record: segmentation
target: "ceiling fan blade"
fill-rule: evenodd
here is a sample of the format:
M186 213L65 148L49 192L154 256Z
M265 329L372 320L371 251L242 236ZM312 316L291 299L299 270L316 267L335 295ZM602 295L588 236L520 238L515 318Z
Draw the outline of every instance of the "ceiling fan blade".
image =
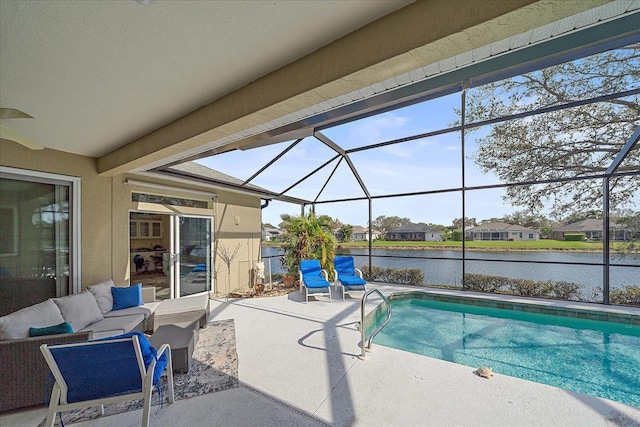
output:
M3 125L0 125L0 138L16 142L30 149L35 150L40 150L44 149L44 147L30 139L11 129Z
M33 117L26 113L20 110L12 108L4 108L0 107L0 119L19 118L33 118Z

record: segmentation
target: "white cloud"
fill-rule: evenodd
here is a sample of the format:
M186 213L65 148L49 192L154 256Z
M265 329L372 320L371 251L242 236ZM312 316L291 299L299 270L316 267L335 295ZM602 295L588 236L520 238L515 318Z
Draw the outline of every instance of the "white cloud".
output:
M376 143L391 139L396 138L399 130L404 130L406 126L410 121L410 118L397 115L393 113L390 113L371 118L365 119L357 123L351 125L346 135L347 140L358 141L357 145L360 146Z

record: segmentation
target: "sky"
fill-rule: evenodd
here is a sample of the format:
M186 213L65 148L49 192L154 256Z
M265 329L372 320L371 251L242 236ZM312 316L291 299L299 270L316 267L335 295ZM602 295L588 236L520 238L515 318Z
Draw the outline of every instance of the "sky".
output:
M461 162L462 158L459 132L447 134L349 154L371 196L461 188L462 184ZM453 94L433 101L408 107L325 130L324 134L344 149L350 149L445 128L453 125L457 118L454 108L460 104L460 94ZM460 191L450 193L374 200L372 206L372 219L382 215L405 217L416 223L420 222L447 225L462 215ZM283 191L336 155L333 151L311 136L304 140L255 179L253 184L277 191ZM333 162L285 194L308 199L326 200L361 197L365 194L344 160L323 189L323 185L334 169L337 161ZM247 179L268 162L290 145L292 141L246 151L236 151L197 161L204 165L241 179ZM487 190L480 192L467 192L467 216L481 219L499 216L518 210L502 202L503 190ZM316 213L328 215L346 224L366 226L368 221L368 203L364 201L316 205ZM280 214L300 215L300 207L293 204L273 201L263 211L263 223L280 224ZM481 172L469 157L474 143L467 142L466 179L474 185L498 183L497 178Z
M462 187L462 161L465 165L465 181L468 186L500 184L500 180L491 172L483 172L472 159L477 150L477 139L486 135L489 128L479 128L466 134L464 159L459 131L348 154L371 197L391 194L458 189ZM289 196L318 201L362 197L366 195L345 161L341 162L335 170L335 160L304 181L298 183L302 178L322 165L337 154L314 137L308 137L254 179L250 183L278 192L286 191ZM338 126L321 131L324 135L346 150L451 127L457 120L456 108L460 107L461 93L455 93L450 95ZM454 219L462 217L462 200L460 191L398 198L381 198L372 201L372 220L382 215L408 218L414 223L427 223L450 226ZM290 141L245 151L235 151L199 160L201 164L243 180L247 179L288 147L294 141ZM524 207L512 206L504 201L505 189L466 190L465 205L466 216L479 222L524 210ZM366 227L369 221L368 202L364 200L338 203L316 204L316 213L328 215L346 224ZM262 212L262 222L277 226L281 221L280 214L298 215L302 212L298 205L273 201ZM636 209L640 204L640 189L633 198ZM539 213L548 216L548 208Z

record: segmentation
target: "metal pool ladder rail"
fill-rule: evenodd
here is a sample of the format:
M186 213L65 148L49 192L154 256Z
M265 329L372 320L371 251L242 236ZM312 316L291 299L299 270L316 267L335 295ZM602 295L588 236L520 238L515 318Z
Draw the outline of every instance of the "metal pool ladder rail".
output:
M377 293L387 304L387 316L384 322L373 332L369 338L366 348L370 350L371 348L373 338L388 324L391 318L392 310L390 301L377 289L373 289L368 291L363 295L361 303L361 320L360 324L361 338L361 354L360 359L366 359L365 344L365 337L366 333L365 329L365 305L367 297L372 293Z

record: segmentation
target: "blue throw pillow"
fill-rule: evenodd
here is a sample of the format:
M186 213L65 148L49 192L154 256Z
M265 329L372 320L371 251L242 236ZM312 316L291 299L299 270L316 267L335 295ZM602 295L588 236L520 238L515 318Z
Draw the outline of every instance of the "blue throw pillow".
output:
M113 298L113 306L112 310L118 310L143 305L144 303L142 297L142 284L140 283L136 285L128 287L111 287L111 291Z
M50 326L37 328L35 327L29 327L29 336L31 337L51 335L60 334L72 333L74 332L72 327L68 322L64 322L57 325Z

